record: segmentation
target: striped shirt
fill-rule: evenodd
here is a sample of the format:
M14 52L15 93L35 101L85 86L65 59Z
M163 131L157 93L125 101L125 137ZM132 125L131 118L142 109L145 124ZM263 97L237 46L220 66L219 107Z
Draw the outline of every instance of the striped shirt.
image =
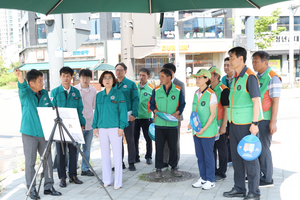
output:
M270 98L279 97L280 97L281 91L282 83L278 76L273 76L270 81L268 85L269 94ZM267 70L267 69L261 74L257 73L257 76L259 80L264 74Z

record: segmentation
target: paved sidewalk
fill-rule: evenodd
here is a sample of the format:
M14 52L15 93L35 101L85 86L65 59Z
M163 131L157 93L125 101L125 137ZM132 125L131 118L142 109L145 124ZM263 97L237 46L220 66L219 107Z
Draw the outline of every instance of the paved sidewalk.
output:
M222 196L223 192L231 189L233 185L233 171L232 167L228 167L227 177L224 181L216 183L216 187L210 190L205 190L194 188L190 185L199 178L198 167L196 162L196 158L194 154L194 146L191 134L182 134L181 141L181 145L182 153L179 166L181 171L188 171L197 175L195 179L182 182L172 183L155 183L139 180L139 176L144 173L148 173L154 170L154 164L148 166L143 158L141 163L136 164L137 171L133 172L129 171L128 169L124 170L123 179L123 187L118 190L114 190L112 186L107 188L113 199L120 199L125 200L130 199L155 200L194 199L211 200L228 199ZM274 136L274 142L272 149L274 160L274 178L275 186L271 188L265 188L261 189L261 200L276 200L283 199L287 200L296 199L300 190L300 163L298 158L299 154L299 145L292 146L297 143L293 142L286 137L278 134L278 136ZM84 199L88 200L101 199L108 199L107 195L97 182L96 178L92 177L79 177L85 183L81 185L68 184L67 188L59 188L58 183L57 175L55 172L55 188L64 194L60 197L46 196L40 192L41 198L46 200L55 199ZM3 200L9 199L14 200L24 199L26 191L25 184L24 171L10 176L5 182L6 191L0 197ZM101 163L99 145L98 140L94 138L93 143L92 162L95 170L101 179ZM295 150L294 154L287 154L291 150ZM279 129L289 129L289 127L283 126ZM293 139L299 141L299 135ZM290 120L288 121L296 123L296 120ZM140 145L145 143L143 140ZM140 151L144 152L142 147Z
M128 199L158 200L162 199L166 200L170 199L174 200L179 199L188 200L192 199L211 200L229 199L222 196L223 192L228 191L233 187L233 171L232 167L228 167L227 177L224 181L216 183L216 187L208 191L192 187L192 185L199 177L198 167L196 161L196 157L194 153L194 145L191 134L187 133L185 125L189 121L184 121L182 130L186 133L181 135L181 157L179 165L181 171L188 171L196 175L196 179L181 182L171 183L155 183L139 180L139 176L144 173L148 173L154 170L154 164L148 166L143 158L141 163L136 164L137 171L132 172L127 169L123 171L123 187L118 190L114 190L112 186L107 188L113 199L127 200ZM282 91L287 94L280 100L280 107L278 121L278 130L273 137L273 143L271 148L273 156L274 170L274 187L261 189L261 200L294 200L299 199L300 183L300 147L299 143L300 139L300 132L299 128L300 118L300 90ZM59 181L57 177L57 173L54 173L55 183L54 187L64 195L58 197L46 196L40 191L41 198L46 200L59 199L69 200L70 199L85 199L89 200L105 199L109 199L103 188L101 188L95 177L78 177L85 183L81 185L68 184L67 188L60 188L58 185ZM16 200L25 199L26 188L25 184L24 172L13 174L11 171L6 173L7 177L5 181L0 183L6 190L0 196L0 200ZM91 156L92 164L99 177L102 178L100 146L97 137L93 139L92 152ZM145 153L145 141L142 139L140 143L140 151L142 155ZM10 139L10 141L18 141L20 137L16 137L14 140ZM0 141L7 141L9 140L4 137ZM154 161L155 152L153 152L153 159ZM242 198L232 198L237 200ZM127 167L129 163L125 162Z

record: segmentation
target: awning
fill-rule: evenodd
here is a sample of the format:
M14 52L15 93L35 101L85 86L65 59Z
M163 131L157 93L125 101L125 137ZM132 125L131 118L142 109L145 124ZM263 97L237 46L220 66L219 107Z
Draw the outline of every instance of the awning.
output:
M109 64L103 63L101 65L100 63L97 67L96 66L94 70L115 70L115 67Z
M88 68L93 69L93 68L98 62L98 60L94 60L90 61L78 61L68 62L64 62L64 66L67 66L71 68ZM31 63L27 64L23 64L20 68L20 70L24 71L28 71L32 69L41 70L49 70L49 63Z

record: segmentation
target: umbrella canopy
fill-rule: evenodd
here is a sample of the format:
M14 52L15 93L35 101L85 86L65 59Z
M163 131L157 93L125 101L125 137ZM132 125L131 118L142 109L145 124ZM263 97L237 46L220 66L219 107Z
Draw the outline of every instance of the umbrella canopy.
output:
M160 0L83 0L85 1L79 0L17 0L7 1L1 0L0 6L1 8L25 10L46 14L78 13L85 12L119 12L142 13L158 13L171 11L184 10L202 9L221 8L252 8L256 7L259 8L271 4L281 2L286 0L212 0Z
M100 64L93 69L95 70L115 70L115 67L111 65L105 63L101 63L103 64Z

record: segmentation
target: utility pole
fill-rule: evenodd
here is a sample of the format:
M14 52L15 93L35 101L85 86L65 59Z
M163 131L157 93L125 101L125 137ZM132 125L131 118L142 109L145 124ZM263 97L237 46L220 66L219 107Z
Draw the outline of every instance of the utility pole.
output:
M132 58L132 34L133 32L132 13L121 13L121 60L127 67L127 77L131 79L134 79L134 72L133 70L134 60L130 58Z
M290 42L289 47L289 85L291 89L293 87L294 77L294 14L295 14L297 10L300 5L295 6L294 4L293 6L291 2L290 4L289 11L289 44Z
M62 14L55 14L53 20L49 20L45 21L45 22L47 26L47 46L49 58L49 64L50 84L50 90L51 90L57 87L61 84L61 81L59 77L59 71L64 65L64 59L62 47Z

